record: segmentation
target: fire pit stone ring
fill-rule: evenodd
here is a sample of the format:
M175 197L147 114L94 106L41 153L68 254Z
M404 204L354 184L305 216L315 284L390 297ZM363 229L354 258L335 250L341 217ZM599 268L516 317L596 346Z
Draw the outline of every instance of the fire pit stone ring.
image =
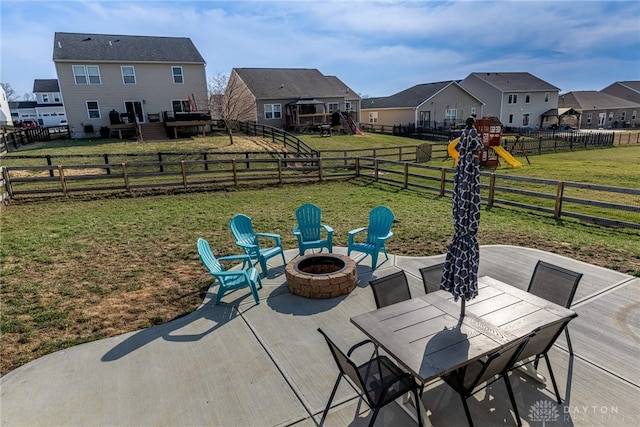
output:
M358 282L356 265L354 260L344 255L329 253L317 253L296 258L287 264L285 271L288 289L294 294L307 298L318 299L328 299L348 294L356 288Z

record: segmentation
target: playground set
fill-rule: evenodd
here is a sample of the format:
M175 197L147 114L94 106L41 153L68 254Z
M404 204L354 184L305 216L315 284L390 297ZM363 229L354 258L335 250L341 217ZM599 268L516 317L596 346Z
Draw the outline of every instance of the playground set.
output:
M478 154L481 168L493 168L500 165L500 158L512 167L517 168L522 167L522 163L512 155L513 151L517 149L522 153L530 164L522 143L520 140L519 135L515 135L516 141L509 152L501 144L501 136L511 136L513 135L502 134L502 125L499 119L495 117L486 117L481 119L477 119L474 124L477 130L484 148ZM448 145L448 154L457 162L459 155L456 147L460 140L459 136Z

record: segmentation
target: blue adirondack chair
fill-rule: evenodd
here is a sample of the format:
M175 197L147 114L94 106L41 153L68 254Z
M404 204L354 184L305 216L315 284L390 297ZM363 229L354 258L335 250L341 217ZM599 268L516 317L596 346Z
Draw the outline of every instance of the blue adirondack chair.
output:
M242 248L251 259L259 262L262 270L263 276L267 277L267 260L280 254L283 260L283 264L286 263L280 235L269 233L255 233L252 224L252 220L247 216L243 214L236 214L232 219L230 225L231 230L236 240L236 245ZM261 247L260 243L260 239L264 240L273 239L275 245L268 247Z
M391 229L394 219L394 214L387 206L377 206L370 211L368 227L363 227L352 230L348 232L348 255L354 250L370 255L372 264L372 271L376 270L377 264L378 254L382 251L388 261L388 255L385 246L385 242L394 235ZM356 235L366 230L366 241L361 243L355 241Z
M313 204L307 203L299 207L295 212L295 214L298 225L293 228L293 233L297 238L299 250L299 255L302 257L307 249L319 248L322 252L322 248L327 248L328 252L332 254L332 242L333 228L325 224L321 224L321 218L322 212L320 208ZM326 238L323 238L323 234L326 234Z
M204 238L199 238L197 242L198 253L202 262L212 276L216 278L219 283L219 289L215 303L218 304L225 293L229 291L239 289L245 287L249 287L256 303L259 304L259 299L257 290L262 288L260 276L257 270L251 266L251 258L247 255L235 255L217 258L212 253L209 243ZM242 269L238 270L225 270L219 261L243 261Z

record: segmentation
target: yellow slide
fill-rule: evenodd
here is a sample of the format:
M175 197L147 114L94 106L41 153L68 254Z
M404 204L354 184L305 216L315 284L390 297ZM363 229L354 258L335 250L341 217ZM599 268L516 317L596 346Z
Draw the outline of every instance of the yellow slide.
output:
M489 148L491 148L496 152L498 156L502 157L509 165L513 167L518 168L522 167L522 163L513 157L504 147L500 146L492 146Z
M460 138L458 137L448 144L448 148L447 149L449 156L453 158L455 162L454 164L457 164L458 159L459 155L458 150L457 152L456 147L460 140Z

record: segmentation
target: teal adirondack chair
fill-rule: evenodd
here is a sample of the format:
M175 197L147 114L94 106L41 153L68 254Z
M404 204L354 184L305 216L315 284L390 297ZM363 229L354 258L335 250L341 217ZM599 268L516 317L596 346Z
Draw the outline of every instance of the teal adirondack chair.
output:
M219 289L215 303L218 304L225 293L229 291L239 289L245 287L249 287L256 303L259 304L259 298L257 290L262 288L260 276L257 270L251 266L251 261L249 255L235 255L217 258L212 253L209 243L204 238L199 238L197 242L198 253L202 262L212 276L216 278L219 283ZM243 261L242 269L238 270L225 270L219 261Z
M368 227L357 228L348 232L348 256L353 250L362 252L371 256L372 271L376 270L377 264L378 254L382 251L388 261L388 255L385 246L385 242L394 235L391 229L394 219L394 214L387 206L377 206L370 211ZM356 235L366 230L366 241L361 243L356 242Z
M236 240L236 245L242 248L251 259L257 261L260 265L264 276L268 276L267 265L267 260L280 254L283 260L283 264L286 263L280 235L269 233L255 233L252 224L252 220L247 216L243 214L236 214L232 219L230 225L231 230ZM274 245L269 247L261 247L260 243L260 239L265 240L269 239L274 241Z
M319 207L311 203L307 203L299 207L295 212L295 214L298 225L293 228L293 233L297 239L299 250L299 255L303 256L306 250L317 248L321 250L326 247L328 252L332 254L332 242L333 228L325 224L321 224L321 218L322 212Z

